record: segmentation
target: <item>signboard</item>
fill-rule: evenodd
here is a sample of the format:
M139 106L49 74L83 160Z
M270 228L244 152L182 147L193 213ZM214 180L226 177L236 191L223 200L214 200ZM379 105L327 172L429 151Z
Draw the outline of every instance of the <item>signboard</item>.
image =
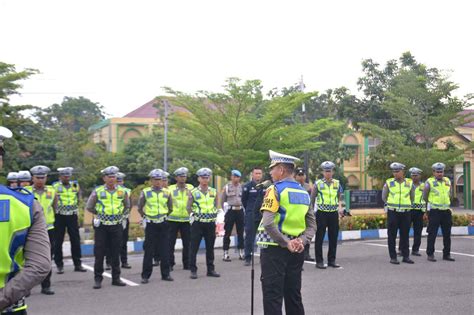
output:
M350 209L371 208L383 208L384 204L381 197L383 192L380 190L350 190Z

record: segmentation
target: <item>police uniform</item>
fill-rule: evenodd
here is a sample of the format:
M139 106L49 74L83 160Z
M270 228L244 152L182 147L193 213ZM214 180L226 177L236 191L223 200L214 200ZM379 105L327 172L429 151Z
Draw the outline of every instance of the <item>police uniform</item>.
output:
M95 188L92 192L86 204L86 209L95 215L94 222L94 254L95 258L94 269L94 281L95 279L94 289L100 289L103 278L104 264L104 258L106 254L106 247L109 247L111 260L112 274L112 285L121 286L125 286L125 283L120 280L120 272L119 254L122 244L122 240L123 228L122 223L126 214L129 212L130 207L128 194L122 186L116 184L114 180L119 170L116 166L110 166L100 171L104 177L104 184ZM110 180L114 181L112 185L107 184Z
M245 259L246 265L250 265L251 258L255 241L256 234L259 224L261 220L261 214L260 209L263 201L264 191L265 193L263 186L256 186L259 184L252 180L244 185L243 188L241 200L242 200L242 204L245 210L245 216L244 220L245 228L245 238L244 242L245 248Z
M45 185L41 187L34 182L36 178L46 178L50 170L48 167L40 165L31 168L30 172L33 176L33 185L24 187L34 195L35 199L39 202L42 207L46 222L48 233L51 250L51 259L53 256L53 251L55 238L54 231L55 214L57 206L57 198L56 193L53 187L49 185ZM41 284L42 289L41 293L48 295L55 294L51 289L51 270L48 275Z
M122 223L123 227L122 239L122 243L119 256L120 255L121 267L125 269L131 269L131 265L128 262L128 249L127 245L129 237L129 213L124 214L124 219ZM118 172L116 176L118 185L122 186L122 188L126 191L129 198L129 202L131 207L131 189L127 188L123 183L123 181L126 176L124 173ZM108 252L108 245L105 251L107 251L106 258L106 270L111 270L110 263L110 256Z
M7 175L7 187L12 188L17 188L18 186L18 173L16 172L9 172Z
M167 219L169 227L169 255L170 267L172 271L175 264L175 258L174 254L177 236L179 231L182 243L182 261L184 270L189 270L189 258L190 236L190 231L189 214L187 210L187 206L189 195L193 188L193 185L185 183L183 186L176 184L169 186L168 190L171 196L173 204L172 212L168 215ZM174 174L176 178L181 177L187 177L188 169L184 167L182 167L175 170Z
M310 195L293 179L292 172L285 178L278 178L271 171L281 163L293 165L297 158L272 151L270 151L271 165L270 164L271 173L275 183L267 189L261 209L263 216L258 230L257 243L261 248L261 277L263 297L264 314L282 314L282 301L285 300L285 309L287 314L305 314L301 295L301 274L304 261L304 245L310 241L314 235L315 222L313 213L310 209ZM298 248L293 245L298 243Z
M412 180L403 177L403 176L398 180L394 178L387 179L382 192L382 198L386 206L387 211L388 247L390 258L390 263L394 264L398 264L396 249L396 243L397 231L399 231L400 237L400 248L403 258L403 262L411 264L415 263L409 258L409 233L411 217L411 210L413 201L412 188ZM406 168L403 164L394 162L390 166L390 167L394 173L402 172Z
M71 254L75 268L74 271L82 272L86 272L86 269L82 267L81 256L80 238L78 220L78 208L80 196L80 187L77 181L71 181L70 178L72 176L73 168L71 167L65 167L63 168L58 168L60 179L58 182L53 183L53 186L56 191L58 198L58 205L55 220L55 233L54 256L54 260L59 274L64 273L63 264L63 256L62 247L66 230L67 230L69 236L71 249Z
M161 260L159 246L159 242L156 242L154 251L153 258L154 261L153 266L159 266L159 264ZM168 178L170 174L167 172L160 169L163 175L162 184L162 188L164 189L168 189L169 182ZM170 268L171 270L173 269L171 268Z
M236 186L231 182L227 183L224 187L221 197L221 207L225 210L224 227L225 232L223 240L223 248L224 252L223 259L225 261L231 261L228 251L230 246L230 237L235 223L237 234L237 247L239 250L239 259L244 260L244 235L243 237L244 229L244 213L241 200L242 192L242 187L240 183L241 172L237 170L232 170L231 175L239 178L239 182ZM224 209L224 204L227 203L227 209Z
M173 281L170 275L169 256L168 224L166 220L167 215L172 211L172 201L169 191L161 186L165 176L162 170L156 169L151 171L149 175L152 180L159 180L161 185L144 188L141 193L138 204L138 210L146 223L145 234L143 265L141 277L144 284L148 283L153 270L153 255L157 249L160 255L161 263L160 267L162 280L169 281Z
M411 211L411 223L413 226L414 236L413 244L411 250L411 254L415 256L420 256L419 249L421 244L421 240L423 225L423 217L426 210L426 204L423 198L424 182L418 181L418 177L421 176L422 170L413 166L409 171L411 175L413 184L413 191L412 195L414 196L413 203Z
M322 250L324 238L327 228L328 232L328 239L329 243L328 250L328 266L336 268L340 267L336 262L336 257L337 243L339 228L339 214L341 211L341 196L343 192L342 186L338 180L332 178L332 174L335 164L329 161L324 161L320 167L325 172L332 172L329 179L323 178L316 181L312 192L311 203L316 214L316 230L315 249L316 267L320 269L325 269L323 254Z
M216 237L216 227L215 223L217 215L217 190L208 186L203 186L200 182L200 185L192 190L189 197L187 206L188 212L192 212L191 238L189 263L191 274L191 279L197 279L197 266L196 261L200 243L202 238L204 238L206 250L206 254L207 276L212 277L221 277L215 270L214 261L214 245ZM200 180L208 178L212 175L212 171L207 168L201 168L196 173Z
M434 176L429 178L426 182L423 194L424 200L428 203L427 206L429 222L427 230L428 234L427 250L426 251L429 261L436 261L434 256L435 248L435 242L440 225L443 236L443 260L454 261L450 254L451 244L452 213L450 207L451 199L451 183L449 178L443 176L445 167L445 164L438 162L432 165Z

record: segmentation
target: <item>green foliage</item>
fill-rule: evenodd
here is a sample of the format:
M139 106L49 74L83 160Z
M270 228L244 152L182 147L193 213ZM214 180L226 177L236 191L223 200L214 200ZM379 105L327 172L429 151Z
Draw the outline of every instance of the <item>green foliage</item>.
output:
M11 64L0 62L0 105L8 104L9 96L14 94L18 94L18 90L23 86L18 82L28 78L32 75L38 73L38 70L32 69L29 68L19 72L17 72L15 66Z

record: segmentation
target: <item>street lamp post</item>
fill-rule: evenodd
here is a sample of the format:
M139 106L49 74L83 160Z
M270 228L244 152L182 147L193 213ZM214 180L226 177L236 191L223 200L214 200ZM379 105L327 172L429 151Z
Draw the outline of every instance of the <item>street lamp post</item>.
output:
M164 105L164 163L163 167L164 171L167 171L168 163L168 116L169 104L167 100L165 100L163 101Z
M309 154L308 150L305 150L304 153L304 165L303 165L306 176L306 182L309 183L309 175L308 171L309 167ZM306 104L302 103L302 123L305 124L306 122L306 110L305 105ZM299 88L301 92L304 92L304 86L305 88L303 81L303 76L301 76L301 79L299 84Z

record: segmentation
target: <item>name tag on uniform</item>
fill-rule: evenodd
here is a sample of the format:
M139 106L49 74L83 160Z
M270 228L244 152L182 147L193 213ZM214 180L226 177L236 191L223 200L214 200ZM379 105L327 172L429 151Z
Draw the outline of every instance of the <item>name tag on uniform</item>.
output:
M100 191L100 199L107 199L107 197L106 192L102 191L101 193Z
M196 192L195 195L195 199L200 199L201 197L201 196L200 192Z
M320 185L320 189L324 189L325 187L324 183L321 183Z
M179 194L179 193L178 189L177 189L173 191L173 194L176 198Z
M290 204L299 204L308 205L310 204L309 195L306 193L293 192L289 192L288 195Z
M395 181L391 181L393 182L390 182L390 186L393 187L395 187Z
M8 222L10 218L10 200L0 200L0 222Z

